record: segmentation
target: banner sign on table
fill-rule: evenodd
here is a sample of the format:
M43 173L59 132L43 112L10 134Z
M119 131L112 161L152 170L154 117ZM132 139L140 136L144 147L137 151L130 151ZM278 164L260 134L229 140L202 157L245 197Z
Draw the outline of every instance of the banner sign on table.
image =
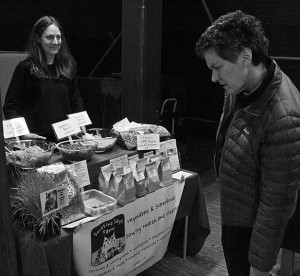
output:
M177 181L170 186L158 190L134 201L108 214L79 226L75 229L73 237L73 254L76 271L79 276L102 276L106 275L125 276L132 276L140 273L162 259L166 251L184 186L184 182Z

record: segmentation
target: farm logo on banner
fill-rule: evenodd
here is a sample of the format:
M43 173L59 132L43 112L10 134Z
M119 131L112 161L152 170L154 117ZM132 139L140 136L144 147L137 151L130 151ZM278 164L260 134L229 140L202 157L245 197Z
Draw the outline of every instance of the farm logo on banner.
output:
M124 251L125 247L125 230L124 215L122 214L117 216L110 220L106 221L102 223L98 226L93 229L91 233L91 247L92 251L91 260L91 265L96 266L100 265L116 256Z

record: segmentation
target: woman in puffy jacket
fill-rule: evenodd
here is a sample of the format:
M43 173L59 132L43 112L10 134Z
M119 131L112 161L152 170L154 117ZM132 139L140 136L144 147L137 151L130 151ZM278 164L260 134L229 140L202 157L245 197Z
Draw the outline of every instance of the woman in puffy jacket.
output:
M215 156L215 165L220 185L222 232L222 245L229 276L267 275L275 264L289 218L293 215L297 203L298 191L298 182L300 178L300 94L295 86L274 61L268 55L269 42L265 35L260 20L239 10L220 17L202 34L196 45L196 53L205 59L208 68L212 70L212 81L217 82L224 88L225 94L224 106L217 134L217 144Z

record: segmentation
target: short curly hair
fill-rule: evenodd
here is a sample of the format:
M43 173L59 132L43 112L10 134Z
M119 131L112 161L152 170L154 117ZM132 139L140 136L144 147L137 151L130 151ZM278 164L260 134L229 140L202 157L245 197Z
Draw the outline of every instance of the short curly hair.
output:
M213 50L223 59L231 62L235 62L239 54L243 49L248 48L252 50L252 61L254 65L258 65L260 63L265 63L268 56L269 41L266 37L260 20L251 15L246 14L239 10L229 13L220 17L201 35L196 44L196 53L198 56L203 58L205 52Z

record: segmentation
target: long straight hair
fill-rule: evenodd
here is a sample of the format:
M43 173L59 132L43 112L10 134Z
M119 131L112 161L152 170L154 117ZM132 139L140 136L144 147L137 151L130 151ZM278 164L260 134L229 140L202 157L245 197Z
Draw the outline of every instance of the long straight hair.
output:
M54 63L56 67L57 78L65 77L68 78L73 78L76 73L76 63L70 52L64 35L60 23L54 17L50 16L44 16L37 21L34 25L29 36L26 47L26 52L28 53L28 57L32 64L31 72L38 78L50 78L50 75L48 71L46 55L39 42L38 42L47 27L53 24L58 27L61 33L61 45L59 50L54 59Z

